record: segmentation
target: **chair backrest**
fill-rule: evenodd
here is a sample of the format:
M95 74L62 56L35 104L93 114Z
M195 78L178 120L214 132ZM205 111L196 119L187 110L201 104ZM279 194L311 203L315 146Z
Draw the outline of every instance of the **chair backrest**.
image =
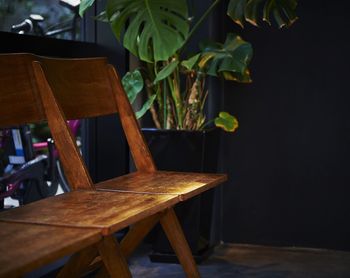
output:
M0 54L0 75L1 93L0 126L7 126L38 122L46 120L46 116L43 112L37 87L34 77L32 67L32 61L40 61L45 72L45 75L67 119L79 119L112 114L118 112L116 104L113 100L113 91L108 77L107 60L104 58L68 59L58 59L25 54Z
M68 59L56 59L28 54L0 55L0 79L1 83L0 92L0 107L8 105L10 108L13 102L15 109L3 112L0 108L0 126L16 125L47 120L62 162L68 180L73 189L90 189L94 188L73 137L65 120L75 118L82 118L110 114L119 111L120 119L138 171L145 171L150 172L156 170L155 164L143 137L132 109L122 86L118 75L114 68L107 64L106 58ZM5 67L11 67L7 71Z
M34 55L26 54L1 54L0 57L0 127L4 127L15 126L30 123L44 121L46 117L42 108L39 94L36 82L34 76L31 63L35 57Z
M44 57L36 57L41 64L45 73L46 78L64 114L67 119L77 119L93 117L112 114L118 111L116 104L113 100L113 90L108 75L107 62L106 58L67 59L59 59Z
M47 84L46 78L44 77L40 66L37 61L38 57L31 54L1 54L0 59L0 127L6 127L40 122L48 120L49 126L57 148L68 180L73 189L94 189L91 179L80 155L79 151L67 125L65 118L58 113L50 112L61 109L55 103L50 87ZM43 102L43 98L50 99L52 103L50 107L44 107Z
M139 126L134 113L123 88L119 76L114 67L108 64L106 58L57 59L45 57L38 57L42 69L49 86L40 91L51 90L60 109L61 113L67 120L77 116L84 117L98 116L110 114L118 111L119 115L137 170L146 172L155 171L156 169L154 162ZM51 108L44 109L47 116L50 112ZM76 77L73 76L76 72ZM52 117L59 117L57 115ZM42 99L44 100L43 94Z

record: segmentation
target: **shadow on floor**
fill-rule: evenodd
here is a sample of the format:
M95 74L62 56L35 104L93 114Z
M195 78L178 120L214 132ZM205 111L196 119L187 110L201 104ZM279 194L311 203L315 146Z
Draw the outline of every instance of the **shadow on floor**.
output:
M217 247L213 255L205 262L198 267L202 277L240 277L244 278L248 277L269 278L296 277L350 277L350 252L314 249L294 248L286 248L268 247L248 245L223 244ZM163 277L176 278L185 277L182 269L180 265L173 264L151 263L147 255L150 251L147 246L143 246L136 255L131 258L130 263L133 277L147 278L150 277Z

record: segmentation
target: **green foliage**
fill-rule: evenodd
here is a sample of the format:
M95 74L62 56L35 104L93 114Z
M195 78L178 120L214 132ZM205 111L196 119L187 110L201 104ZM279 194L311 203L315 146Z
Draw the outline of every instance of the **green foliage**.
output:
M135 70L134 72L127 72L122 79L122 84L126 92L129 99L130 103L134 102L138 94L142 91L144 84L142 76L139 70Z
M250 74L248 68L250 62L253 54L253 50L251 44L243 40L238 36L234 34L228 34L226 40L223 44L215 42L211 42L202 45L202 53L199 65L200 68L206 68L205 72L209 75L214 76L221 76L225 79L241 82L251 82Z
M216 126L221 128L228 132L234 132L238 127L238 123L237 119L233 116L226 112L220 112L218 117L215 118L215 122L214 120Z
M84 0L80 2L79 11L80 16L84 16L83 15L87 9L93 5L95 1L96 0Z
M208 93L205 82L207 76L213 76L232 81L247 83L251 82L249 67L253 54L253 50L251 44L243 40L240 36L228 33L225 42L206 42L201 44L198 53L185 59L184 50L197 29L218 6L222 0L214 0L199 19L195 18L191 26L189 19L187 0L107 0L106 10L101 13L97 18L110 24L115 35L125 48L135 55L140 61L142 76L145 85L143 90L147 93L148 99L136 114L138 118L150 110L155 124L157 128L197 130L203 129L211 120L206 123L205 108ZM227 15L237 24L243 28L247 22L258 27L263 20L269 24L274 20L279 27L290 26L297 18L295 12L298 0L228 0ZM141 76L140 72L126 74L123 84L132 103L141 91ZM227 131L233 132L238 126L237 119L226 112L221 112L214 120L215 125ZM82 0L80 10L81 14L93 4L94 0Z
M133 104L137 97L142 91L144 84L142 76L139 70L136 70L132 72L127 72L122 79L122 84L126 93L131 104ZM157 95L153 95L144 103L142 107L139 111L134 114L136 114L136 118L141 118L150 108L154 101Z
M253 25L258 26L260 17L264 21L271 25L271 14L279 27L280 28L291 25L298 19L295 12L297 5L297 0L230 0L228 7L227 13L230 18L236 23L242 27L244 26L244 22L246 21Z
M169 0L165 1L157 0L108 0L106 11L114 33L118 39L122 42L125 48L145 62L164 61L170 58L183 44L188 34L189 29L188 12L186 0ZM124 29L124 35L121 34Z
M141 118L150 108L152 105L156 97L156 94L150 97L149 98L143 105L141 109L137 112L135 114L137 119Z
M157 83L162 80L166 78L174 72L174 71L177 67L179 63L179 61L175 60L171 62L163 68L162 69L159 73L156 74L156 77L153 83Z
M201 54L199 54L201 53L197 54L187 60L182 61L181 64L184 67L188 70L192 70L197 63L199 58L200 58Z

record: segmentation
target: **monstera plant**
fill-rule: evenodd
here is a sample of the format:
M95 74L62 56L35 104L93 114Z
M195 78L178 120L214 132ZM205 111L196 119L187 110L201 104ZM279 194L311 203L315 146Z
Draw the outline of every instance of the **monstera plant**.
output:
M205 105L208 93L205 82L208 75L231 81L250 83L251 79L248 67L252 58L253 52L251 44L245 41L237 34L228 33L224 42L200 42L198 52L187 58L185 49L198 28L218 6L221 0L214 0L199 19L193 18L189 13L188 0L107 0L105 11L97 17L109 23L115 35L125 48L138 58L140 62L140 69L127 74L123 79L123 84L132 103L143 87L148 99L137 113L137 117L142 117L145 112L150 110L155 126L161 129L200 130L206 127L211 122L227 131L233 131L239 126L236 118L226 112L220 112L217 118L208 121L205 114ZM290 26L297 18L295 12L298 0L227 0L227 14L234 23L242 27L247 23L257 26L263 21L271 25L273 20L280 28ZM81 15L93 4L95 0L82 0L80 8Z

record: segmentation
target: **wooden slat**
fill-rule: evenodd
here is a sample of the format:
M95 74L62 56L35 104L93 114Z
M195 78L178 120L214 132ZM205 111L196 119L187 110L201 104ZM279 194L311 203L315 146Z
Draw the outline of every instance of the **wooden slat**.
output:
M45 113L49 121L48 122L56 147L59 151L60 157L60 161L62 162L66 178L72 189L95 189L87 169L84 163L74 138L59 105L58 105L48 84L40 64L36 60L33 63L33 70L36 79Z
M150 231L159 221L160 217L164 214L162 212L146 218L131 226L128 232L121 242L120 247L122 254L127 258L132 255L132 254L145 237ZM108 277L107 271L106 271L105 267L101 267L102 263L101 258L97 257L87 270L90 272L99 268L101 268L98 273L95 277ZM74 265L74 262L71 263Z
M177 195L182 200L186 200L219 184L227 180L227 175L223 174L186 173L182 172L176 172L158 171L151 173L146 173L136 172L113 179L101 182L95 185L96 189L102 191L107 190L105 191L135 192L157 194L170 194Z
M156 171L156 167L153 158L147 145L144 137L140 129L133 110L129 101L123 88L118 74L113 66L109 65L108 66L109 77L113 85L113 89L114 99L117 105L119 111L121 124L122 124L125 135L135 164L138 171L147 172L152 172Z
M89 191L75 191L48 198L24 206L0 213L0 221L45 224L59 226L63 226L93 228L100 228L102 235L108 235L165 209L178 202L177 196L167 195L147 195L131 193L105 192Z
M131 277L131 274L127 264L126 260L121 251L118 243L112 235L110 236L104 237L102 241L98 245L98 249L101 257L108 273L110 278L126 278Z
M38 94L38 90L36 86L31 68L31 62L35 56L28 54L0 54L0 127L4 127L24 124L34 122L39 122L44 120L45 116L41 107L40 99Z
M106 58L63 59L59 59L44 57L40 57L36 56L37 60L41 63L48 82L67 119L77 119L112 114L117 112L117 107L113 99L113 94L111 84L108 78L107 63Z
M101 238L100 231L96 229L84 229L60 227L38 225L0 222L0 277L17 277L21 276L25 273L52 262L62 257L73 253L85 247L98 242Z
M163 213L159 213L149 217L148 217L131 226L128 232L121 242L121 248L122 252L127 259L135 250L145 237L158 222Z
M40 61L44 69L47 78L50 85L55 92L55 96L58 100L67 119L77 119L112 114L118 111L113 95L111 84L108 75L106 58L64 59L58 59L38 56L30 54L22 53L20 54L0 54L0 106L2 107L0 111L0 127L5 127L45 121L46 117L42 110L37 85L34 78L31 67L32 61Z
M200 276L189 246L186 240L182 230L175 213L173 209L170 209L161 217L160 222L166 234L168 239L176 254L178 259L180 262L188 278L199 278Z

